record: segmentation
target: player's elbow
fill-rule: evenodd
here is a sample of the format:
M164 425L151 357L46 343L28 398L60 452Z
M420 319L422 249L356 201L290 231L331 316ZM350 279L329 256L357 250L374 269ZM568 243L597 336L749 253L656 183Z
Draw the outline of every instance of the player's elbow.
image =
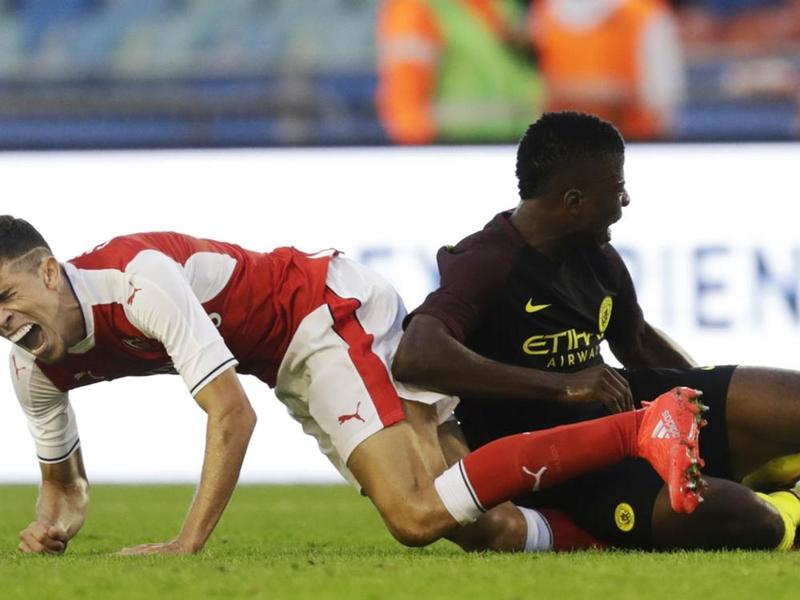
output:
M397 381L419 385L424 385L429 382L435 357L431 351L431 343L414 327L415 323L412 321L412 325L407 332L403 335L392 363L392 374Z
M411 349L407 348L403 350L402 343L392 363L392 376L398 381L424 387L434 384L436 380L437 369L435 363L435 357L431 356L428 352L417 349Z
M237 406L228 410L222 417L225 430L244 440L249 440L255 428L257 421L257 415L249 402L244 402Z
M257 414L248 401L247 406L243 408L241 419L243 430L247 432L248 439L252 434L257 423Z
M392 376L398 381L409 383L413 383L420 368L415 359L415 354L409 350L408 344L404 344L402 339L391 365Z
M431 389L437 389L443 380L447 379L451 371L454 346L451 335L442 322L431 316L422 314L414 317L408 326L401 340L392 365L392 373L396 380Z

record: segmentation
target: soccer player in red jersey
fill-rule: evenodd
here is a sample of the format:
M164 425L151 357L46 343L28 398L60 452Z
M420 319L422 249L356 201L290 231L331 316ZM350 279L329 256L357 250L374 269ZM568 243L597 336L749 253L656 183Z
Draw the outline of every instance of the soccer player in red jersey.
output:
M236 373L252 374L269 385L343 475L364 490L379 511L392 534L405 545L424 545L446 535L466 548L523 549L546 527L538 513L516 509L504 502L527 491L549 488L580 474L612 465L625 457L642 456L651 462L673 489L676 509L691 512L698 502L697 439L700 406L692 389L675 390L659 397L653 407L567 427L499 439L450 466L438 441L436 426L450 415L456 399L395 382L390 370L406 310L394 289L376 273L331 251L312 256L288 247L261 254L230 244L173 233L144 233L117 237L70 261L59 263L40 234L25 220L0 216L0 332L14 344L10 356L13 383L35 441L43 478L36 520L20 533L20 551L61 553L84 522L89 499L76 422L68 396L74 388L127 376L171 372L179 373L191 395L208 415L205 453L200 485L176 539L124 549L124 554L193 553L203 548L232 494L256 419ZM496 506L513 516L482 515ZM576 436L592 442L587 447L571 443Z
M519 144L516 167L520 199L516 208L496 215L485 228L438 252L441 285L410 316L392 368L397 379L462 398L456 412L470 447L478 447L505 436L631 410L640 402L681 384L701 391L710 411L701 438L709 485L705 503L690 516L678 514L661 478L643 461L629 460L532 499L536 506L558 506L596 538L613 546L654 548L791 548L800 515L800 499L789 489L800 476L800 418L800 372L728 366L699 369L682 349L644 320L628 270L610 242L610 226L620 219L629 201L624 175L624 140L611 124L584 113L549 113L530 126ZM626 369L616 370L605 365L599 351L604 340ZM757 494L739 483L743 478L755 489L786 488L773 494Z

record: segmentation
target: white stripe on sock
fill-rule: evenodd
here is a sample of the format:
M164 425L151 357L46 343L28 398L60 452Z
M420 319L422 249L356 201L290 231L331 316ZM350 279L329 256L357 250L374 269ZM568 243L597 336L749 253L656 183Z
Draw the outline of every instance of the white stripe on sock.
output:
M528 508L516 506L524 517L527 524L527 533L524 551L529 552L534 552L551 550L553 546L553 540L552 531L548 523L542 514L535 510Z
M434 480L434 484L439 496L447 510L459 524L466 525L477 520L483 512L476 504L468 485L461 473L459 462L448 469Z

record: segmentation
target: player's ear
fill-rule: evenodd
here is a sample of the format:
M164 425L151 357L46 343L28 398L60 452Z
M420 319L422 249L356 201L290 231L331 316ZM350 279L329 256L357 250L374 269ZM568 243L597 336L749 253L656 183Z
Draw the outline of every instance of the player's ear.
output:
M45 286L49 289L56 289L60 276L60 265L53 255L48 255L41 263L40 267Z
M562 198L564 209L571 214L577 214L581 210L585 197L582 191L572 187L565 192Z

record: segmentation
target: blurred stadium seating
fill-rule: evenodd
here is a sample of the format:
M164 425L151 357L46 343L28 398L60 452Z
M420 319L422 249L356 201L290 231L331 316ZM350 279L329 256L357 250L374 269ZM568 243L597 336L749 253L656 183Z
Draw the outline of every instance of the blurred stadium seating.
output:
M800 135L800 0L689 0L677 2L684 46L688 61L688 85L690 97L681 120L680 137L686 139L713 139L728 140L759 139L776 140L797 139Z
M10 148L257 145L375 143L386 141L375 115L373 96L375 86L373 36L376 3L356 0L7 0L0 3L0 146Z
M376 83L374 31L378 0L0 0L0 148L316 145L379 144L389 141L376 118L374 96ZM719 0L704 2L677 2L684 27L688 62L689 99L678 117L678 138L686 140L765 139L798 139L798 106L800 95L800 25L770 45L761 40L721 39L714 24L735 22L755 10L755 23L762 24L764 14L798 2L774 0Z

